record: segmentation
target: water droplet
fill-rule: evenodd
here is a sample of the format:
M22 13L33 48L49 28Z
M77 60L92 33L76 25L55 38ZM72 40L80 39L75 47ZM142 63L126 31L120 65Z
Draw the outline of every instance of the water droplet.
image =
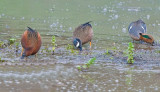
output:
M97 24L98 23L94 23L95 27Z
M141 11L137 8L131 8L127 10L130 11L137 11L135 12Z
M118 83L119 81L120 80L116 80L114 81Z
M42 21L45 23L46 23L46 20Z
M4 12L3 14L2 12L1 16L5 16Z
M24 20L26 18L22 17L21 20Z
M125 33L126 33L126 28L122 28L122 32Z
M120 5L121 7L123 2L118 3L119 7Z
M150 19L150 15L147 15L147 19L149 20Z
M10 28L6 23L6 27L7 29Z
M157 85L155 88L156 92L158 89Z
M69 27L69 31L73 30L72 29L72 27Z
M151 25L155 27L156 25L157 24L153 24Z
M34 20L34 18L31 18L31 22L35 21Z
M115 14L114 19L118 19L118 17L120 16L116 15Z
M51 24L50 27L51 28L54 26Z
M104 7L103 12L107 12L107 9L105 8Z
M60 24L60 28L63 28L62 24L61 26Z
M15 18L16 17L12 17L13 21Z
M69 11L69 9L66 9L66 11Z
M115 26L113 24L112 29L115 29Z

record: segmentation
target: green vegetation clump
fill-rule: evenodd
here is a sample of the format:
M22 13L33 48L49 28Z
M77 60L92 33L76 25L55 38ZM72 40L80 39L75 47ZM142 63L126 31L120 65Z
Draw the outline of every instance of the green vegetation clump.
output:
M18 52L19 48L19 42L17 42L15 43L16 47L16 52Z
M9 41L9 45L11 45L15 43L16 39L14 38L10 38Z
M54 53L56 45L56 41L55 36L52 36L52 41L51 39L52 43L52 49L53 53Z
M49 51L49 45L48 44L46 45L44 50L48 53L52 52L51 51L50 49Z
M127 61L129 64L133 64L134 62L133 56L134 54L134 47L133 43L129 42L128 49L127 50L127 54L128 58Z
M0 56L0 62L5 62L5 60L2 60Z
M72 54L77 54L79 52L76 50L74 50L74 46L69 44L68 44L66 48L66 49L71 51Z
M83 74L79 76L87 80L88 82L93 83L96 81L94 80L96 79L92 78L92 76L84 74Z
M108 48L107 48L106 52L103 54L107 55L110 55Z
M91 59L87 62L87 63L81 66L79 64L77 67L78 70L82 71L82 69L87 69L92 65L95 63L96 58L95 57Z
M74 49L74 46L69 44L68 44L66 48L67 50Z
M0 48L3 48L4 42L0 41Z

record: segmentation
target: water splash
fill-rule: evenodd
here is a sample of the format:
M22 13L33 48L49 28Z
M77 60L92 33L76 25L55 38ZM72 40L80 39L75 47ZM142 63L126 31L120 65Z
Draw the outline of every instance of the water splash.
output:
M21 20L24 20L25 18L26 17L22 17Z
M150 15L147 15L147 19L149 20L150 19Z
M122 32L125 33L126 33L127 28L126 30L126 28L122 28Z

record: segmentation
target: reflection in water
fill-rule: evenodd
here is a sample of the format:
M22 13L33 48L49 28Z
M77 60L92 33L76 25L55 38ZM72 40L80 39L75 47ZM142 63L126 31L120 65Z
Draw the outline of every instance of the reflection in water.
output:
M156 80L152 82L153 78L157 79L159 75L152 75L152 72L148 73L149 72L137 71L134 68L134 74L131 68L120 67L116 69L114 68L118 65L111 62L109 66L107 63L103 63L103 65L97 64L89 69L92 72L78 72L78 70L73 66L75 65L67 64L62 64L35 66L24 66L26 67L20 66L10 66L7 69L7 71L5 67L8 67L8 66L1 66L0 77L1 75L0 83L1 89L7 91L15 90L16 91L28 90L29 91L58 91L62 90L65 91L93 91L99 91L103 92L110 91L122 91L126 90L135 91L146 90L149 86L151 91L155 91L159 89L158 85L154 87L151 83L156 82L157 83L153 85L155 85L160 82L160 81Z
M132 83L132 75L133 71L131 71L135 68L131 68L127 71L126 72L127 76L126 74L126 84L128 88L131 87Z

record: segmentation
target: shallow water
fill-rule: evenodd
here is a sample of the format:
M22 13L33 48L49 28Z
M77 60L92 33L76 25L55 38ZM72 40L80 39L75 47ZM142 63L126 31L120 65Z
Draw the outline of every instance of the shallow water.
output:
M24 1L20 0L12 1L1 0L0 7L0 41L7 43L8 38L13 38L17 39L16 42L20 42L22 33L27 29L27 26L37 30L41 34L43 43L37 57L31 56L28 59L20 60L21 45L18 46L18 51L17 53L15 44L2 49L0 47L0 56L5 62L0 62L0 90L4 92L12 91L13 92L45 92L43 91L51 92L55 91L60 92L74 91L105 92L111 92L115 91L122 92L129 91L133 92L137 91L144 92L159 92L160 88L160 84L158 79L160 74L160 50L159 46L160 18L158 17L160 9L160 1L156 0L130 0L126 1L122 0L83 0L79 1L75 0L38 0L28 0ZM133 65L127 64L127 58L124 53L128 45L132 40L128 35L128 26L130 22L138 20L139 19L143 19L147 26L147 33L153 36L158 44L155 46L151 46L148 44L141 44L138 42L135 43L135 53L134 57L135 61ZM77 26L88 21L93 21L92 24L94 32L94 37L92 43L92 50L89 49L89 44L85 44L83 47L84 51L80 53L71 53L71 51L66 49L67 44L72 44L72 32ZM95 56L96 58L95 64L91 66L88 70L82 72L77 70L76 66L83 64ZM52 50L51 39L54 34L56 37L56 43L57 45L54 56L51 52L46 52L45 48ZM108 49L111 55L106 55L106 49Z

